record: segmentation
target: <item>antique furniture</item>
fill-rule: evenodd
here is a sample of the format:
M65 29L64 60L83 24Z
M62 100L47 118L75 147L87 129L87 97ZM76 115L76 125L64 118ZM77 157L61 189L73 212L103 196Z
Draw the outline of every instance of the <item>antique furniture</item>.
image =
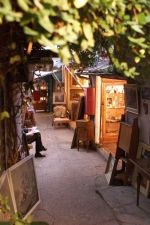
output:
M130 124L123 122L120 123L119 135L118 139L116 152L114 165L113 166L112 174L111 175L110 184L113 184L117 178L118 174L120 178L121 179L122 179L123 184L126 185L132 182L130 180L130 175L132 174L133 166L129 160L130 159L134 160L135 159L136 159L137 152L139 140L139 139L138 118L135 118L133 122L133 124ZM117 168L119 162L123 163L122 164L122 167L119 171Z
M34 106L35 110L40 110L47 111L48 105L48 87L45 81L43 80L42 79L38 92L36 90L33 94L34 98Z
M79 146L80 142L83 142L86 146L87 150L89 147L89 145L91 141L94 141L94 124L92 120L77 120L76 123L76 132L77 136L76 141L77 139L77 147L79 152Z
M56 105L58 106L54 106L53 109L52 122L52 126L54 126L62 124L68 125L70 121L69 116L69 114L65 105Z

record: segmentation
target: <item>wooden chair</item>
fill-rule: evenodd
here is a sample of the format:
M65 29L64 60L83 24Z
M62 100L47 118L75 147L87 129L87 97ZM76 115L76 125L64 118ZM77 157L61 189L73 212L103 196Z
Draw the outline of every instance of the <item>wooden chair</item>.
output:
M54 106L53 110L52 121L52 126L54 126L62 124L68 125L70 121L69 116L69 114L67 110L66 106L62 105L56 105L58 106Z

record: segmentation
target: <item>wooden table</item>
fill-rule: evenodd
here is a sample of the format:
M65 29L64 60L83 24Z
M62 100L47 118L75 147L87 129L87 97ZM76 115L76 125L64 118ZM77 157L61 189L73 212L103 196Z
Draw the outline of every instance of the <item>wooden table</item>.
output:
M139 202L140 188L141 183L142 179L142 177L144 177L149 180L150 180L150 159L146 158L148 159L138 159L134 160L130 159L128 160L136 167L137 171L137 206L139 206Z

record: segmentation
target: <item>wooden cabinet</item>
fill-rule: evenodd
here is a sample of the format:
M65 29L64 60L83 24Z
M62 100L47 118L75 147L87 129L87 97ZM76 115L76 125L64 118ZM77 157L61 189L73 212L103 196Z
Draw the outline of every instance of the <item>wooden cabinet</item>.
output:
M47 100L48 96L48 92L47 89L40 89L39 94L40 96L40 100L39 101L35 101L34 104L35 111L36 110L42 110L47 111L48 99Z
M102 103L101 110L102 108L101 121L101 125L102 129L101 140L102 143L115 142L117 142L121 117L124 113L125 106L124 101L124 84L127 82L123 80L106 79L102 79Z
M77 137L77 147L79 151L79 145L80 141L81 141L86 144L87 150L91 141L94 141L94 124L92 120L78 120L76 121Z

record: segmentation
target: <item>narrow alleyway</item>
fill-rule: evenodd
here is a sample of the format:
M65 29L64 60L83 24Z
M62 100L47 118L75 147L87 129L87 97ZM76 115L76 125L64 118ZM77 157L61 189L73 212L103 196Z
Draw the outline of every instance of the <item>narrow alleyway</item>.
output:
M37 125L41 132L44 145L49 149L45 152L41 152L47 156L44 158L35 158L35 163L38 185L41 201L39 205L32 214L33 214L33 219L37 221L45 221L49 223L49 225L142 225L150 225L150 200L141 195L140 198L140 207L136 207L136 190L132 187L124 187L108 186L104 173L106 165L106 161L100 153L93 151L86 152L83 148L78 153L77 149L70 149L73 135L73 131L65 127L54 128L51 126L50 113L36 113ZM30 152L34 154L34 149Z

